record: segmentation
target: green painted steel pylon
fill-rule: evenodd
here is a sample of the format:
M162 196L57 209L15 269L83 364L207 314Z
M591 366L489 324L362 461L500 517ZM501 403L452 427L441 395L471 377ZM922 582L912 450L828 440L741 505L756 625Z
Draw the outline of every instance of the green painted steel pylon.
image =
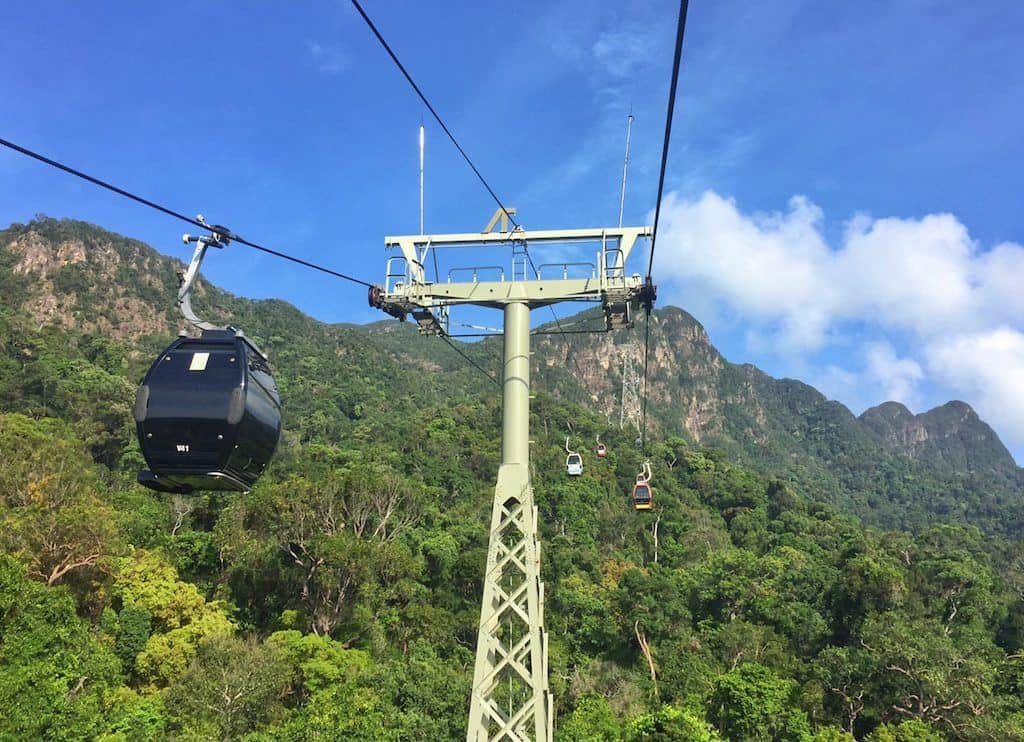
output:
M529 231L507 228L508 212L499 211L482 233L385 237L386 248L394 253L388 258L385 284L369 289L370 304L401 320L411 314L424 334L446 335L448 312L453 305L470 304L504 310L503 422L502 455L494 496L467 735L468 742L550 742L553 735L554 708L548 682L547 637L544 627L544 589L540 577L541 550L538 535L538 517L529 475L530 309L568 300L602 302L607 330L631 327L631 310L646 288L640 275L626 275L625 263L639 238L652 236L650 227ZM446 283L436 274L433 281L427 280L426 268L431 251L448 247L470 247L508 250L512 246L511 280L505 280L504 267L453 268ZM579 270L580 262L534 266L526 247L546 243L595 243L600 245L588 275L569 276L571 267ZM454 282L451 277L458 271L472 272L473 281ZM541 270L561 273L557 278L542 279ZM494 277L490 280L477 280L482 272ZM491 231L501 220L501 232ZM527 261L535 276L528 276Z
M547 638L544 626L544 591L540 576L540 545L537 534L537 516L529 475L529 306L518 302L505 305L503 385L503 424L502 459L493 501L489 547L485 572L476 658L467 734L468 742L547 740L552 739L553 710L547 671Z

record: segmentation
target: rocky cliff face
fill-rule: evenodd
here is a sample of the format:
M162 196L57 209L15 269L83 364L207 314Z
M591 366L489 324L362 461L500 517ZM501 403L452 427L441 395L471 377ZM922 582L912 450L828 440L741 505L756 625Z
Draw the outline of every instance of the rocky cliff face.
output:
M23 279L30 294L22 309L39 326L50 324L90 332L100 332L120 340L134 340L153 334L175 334L182 324L173 309L177 288L177 274L185 269L180 260L161 255L143 243L122 237L82 222L46 219L23 225L14 225L0 233L0 246L13 256L13 274ZM196 294L201 297L211 292L211 286L201 281Z

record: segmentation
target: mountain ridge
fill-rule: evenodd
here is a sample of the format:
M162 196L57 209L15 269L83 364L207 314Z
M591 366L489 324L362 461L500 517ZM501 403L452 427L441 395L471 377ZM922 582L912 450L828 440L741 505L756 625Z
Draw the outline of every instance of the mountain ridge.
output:
M775 379L751 364L732 364L715 348L702 324L683 309L665 306L652 314L649 389L650 429L665 439L719 450L761 474L783 478L870 522L914 529L954 514L994 527L1003 517L992 502L1020 503L1024 475L994 432L967 404L953 401L915 416L898 403L884 403L858 415L798 379ZM177 277L184 264L142 243L76 220L41 219L0 231L0 248L8 253L11 274L25 283L24 306L37 326L49 324L75 331L108 334L138 349L137 367L184 326L174 310ZM273 355L294 326L311 337L317 368L330 369L329 354L357 365L346 372L380 388L379 394L393 393L384 379L373 379L373 365L362 353L379 358L389 355L395 368L386 374L403 388L417 388L418 399L437 399L450 392L482 394L489 383L434 339L420 337L412 326L386 320L363 325L321 323L281 300L242 300L200 279L196 293L197 305L246 329ZM583 402L604 415L609 426L616 424L626 354L642 364L641 320L637 328L594 335L539 335L534 338L534 376L537 387L569 401ZM462 347L472 358L496 371L500 362L501 340L490 338ZM284 384L316 395L317 378L284 379ZM579 314L577 322L602 324L599 308ZM1005 528L1024 528L1017 514ZM105 299L100 305L93 300L100 291Z

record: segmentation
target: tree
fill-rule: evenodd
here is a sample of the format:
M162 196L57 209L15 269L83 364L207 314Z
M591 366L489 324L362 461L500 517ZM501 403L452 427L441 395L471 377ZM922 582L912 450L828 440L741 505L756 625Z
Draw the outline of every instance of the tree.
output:
M103 731L104 698L121 683L119 662L111 649L94 637L88 624L77 616L73 599L66 587L50 588L26 578L25 569L7 555L0 554L0 668L0 709L0 739L33 739L92 740Z
M143 623L142 612L152 618L151 631L142 649L134 656L137 677L151 689L165 687L185 672L202 642L215 637L233 635L235 626L219 603L206 601L194 585L179 580L176 570L161 553L138 550L131 556L118 560L112 591L123 603L122 615L126 611ZM141 637L140 627L136 627L133 643Z
M160 742L166 739L169 723L162 694L141 694L127 687L119 687L105 699L105 716L106 726L104 734L99 737L99 742Z
M617 717L606 698L595 695L586 695L579 700L572 712L559 727L558 739L567 742L615 742L623 737L622 721Z
M631 721L625 736L631 742L673 742L677 740L687 740L693 742L722 742L722 738L707 722L692 711L671 706L662 706L652 713L643 715Z
M854 647L829 647L817 656L815 663L819 676L834 702L838 707L838 712L843 720L843 725L847 732L853 735L858 719L871 699L871 659L867 651Z
M891 700L889 708L882 711L889 718L908 718L942 727L955 734L959 734L969 727L974 717L983 714L990 701L995 680L995 650L990 641L977 636L965 636L962 647L947 631L944 623L934 619L911 619L901 614L893 613L869 620L865 625L861 641L870 654L877 673L875 696Z
M143 650L150 635L151 623L151 617L148 611L137 605L129 604L123 608L118 617L118 627L114 650L120 660L125 671L129 673L134 670L137 655Z
M0 459L6 463L0 473L0 499L5 511L0 522L0 538L5 548L26 564L29 574L52 586L74 571L99 567L112 556L122 551L115 510L102 501L99 492L101 487L92 463L62 425L34 421L20 415L0 415Z
M355 611L355 597L361 591L386 601L388 589L416 570L410 552L398 538L420 518L420 491L380 467L361 467L339 474L328 474L314 482L296 475L281 483L265 486L248 501L248 513L234 520L235 528L220 532L221 547L240 551L248 549L246 542L259 541L275 543L298 586L298 597L308 614L312 631L320 635L332 635ZM364 620L359 632L370 628ZM245 529L245 522L252 523L252 530Z
M167 705L177 725L187 733L202 736L210 733L225 741L235 739L271 721L283 711L282 700L288 685L289 676L287 665L273 646L264 645L251 638L246 640L221 635L210 637L202 641L184 673L167 690Z
M712 720L718 729L730 740L758 742L809 742L811 738L810 726L804 712L793 706L792 701L796 688L794 681L781 678L769 669L757 663L746 663L719 678L711 700L713 711Z
M895 725L882 724L865 738L865 742L941 742L943 737L922 721L916 720L907 720Z

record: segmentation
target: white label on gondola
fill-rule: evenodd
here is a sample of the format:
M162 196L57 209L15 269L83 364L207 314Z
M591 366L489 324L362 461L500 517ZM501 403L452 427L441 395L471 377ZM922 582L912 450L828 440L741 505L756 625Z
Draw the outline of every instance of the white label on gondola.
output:
M210 353L208 352L197 352L193 354L189 368L190 371L203 371L206 369Z

